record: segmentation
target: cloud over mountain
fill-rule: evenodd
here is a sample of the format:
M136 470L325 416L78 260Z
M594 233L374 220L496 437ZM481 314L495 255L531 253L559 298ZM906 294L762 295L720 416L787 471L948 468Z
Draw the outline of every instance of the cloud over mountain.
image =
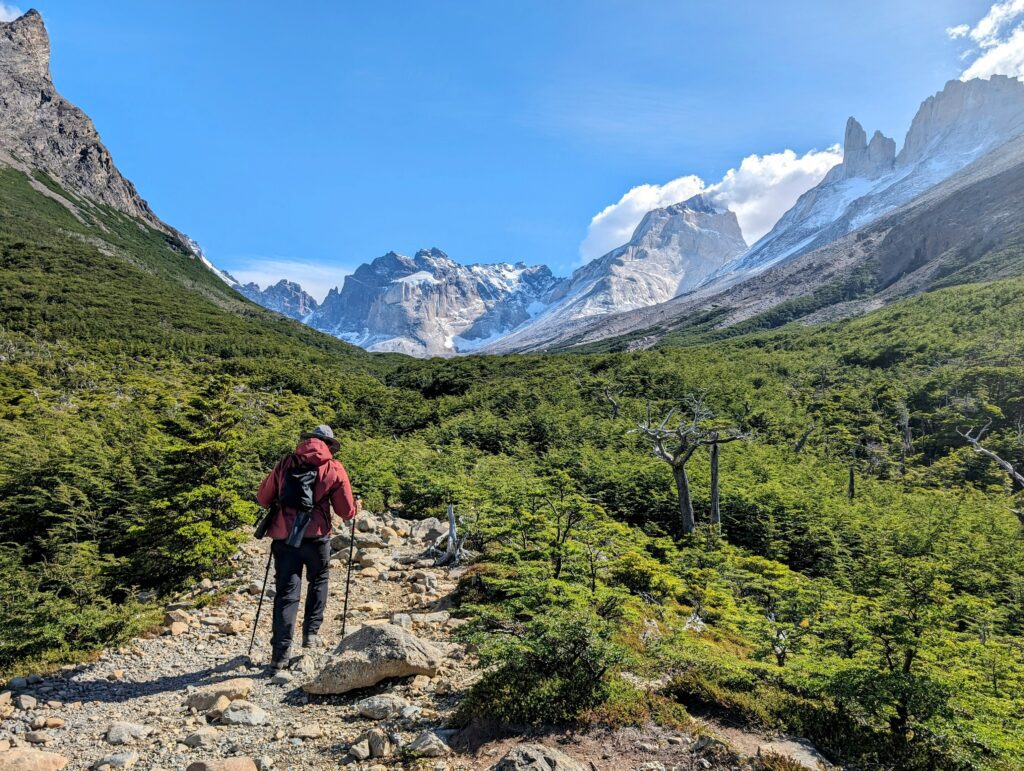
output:
M593 217L580 250L583 263L587 262L628 241L637 225L648 211L682 202L702 191L714 202L735 212L746 241L751 244L766 233L801 194L818 183L830 168L842 160L842 151L838 144L821 151L812 150L800 155L791 150L761 155L753 154L743 159L738 167L728 170L721 180L710 185L696 175L683 176L662 184L643 184L633 188Z
M964 58L970 61L960 79L987 78L997 74L1018 77L1024 74L1024 0L1006 0L992 5L984 16L973 25L964 23L947 29L947 35L954 40L964 39L973 42L979 48L966 51Z

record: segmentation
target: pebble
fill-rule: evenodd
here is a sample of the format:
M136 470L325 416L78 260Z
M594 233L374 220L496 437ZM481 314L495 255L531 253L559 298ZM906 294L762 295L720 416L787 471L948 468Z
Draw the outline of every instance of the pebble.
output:
M139 754L134 751L125 752L107 755L97 762L96 766L99 768L105 767L114 768L132 768L139 760Z
M305 740L321 738L324 734L322 727L316 723L302 725L296 728L291 733L291 737Z

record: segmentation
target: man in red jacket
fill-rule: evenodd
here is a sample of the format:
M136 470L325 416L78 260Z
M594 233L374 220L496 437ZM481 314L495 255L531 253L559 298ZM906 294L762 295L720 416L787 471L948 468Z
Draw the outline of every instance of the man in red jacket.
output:
M266 534L273 539L271 551L274 558L276 591L273 611L272 666L277 671L285 666L293 637L300 593L302 572L305 567L308 583L303 622L303 648L316 647L327 601L330 553L330 538L332 530L331 508L346 523L358 514L359 508L353 497L350 482L344 467L332 456L340 447L329 425L319 425L313 431L302 434L294 452L281 459L261 484L257 493L257 501L264 509L279 504ZM289 471L296 468L316 470L312 486L313 509L300 546L294 547L286 543L296 517L296 509L278 503Z

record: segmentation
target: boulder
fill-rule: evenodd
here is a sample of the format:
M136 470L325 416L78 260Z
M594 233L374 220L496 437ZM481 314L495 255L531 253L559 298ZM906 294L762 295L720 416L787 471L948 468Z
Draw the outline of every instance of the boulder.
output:
M443 523L435 517L432 517L416 522L412 526L410 532L410 536L413 540L418 541L432 543L442 536L447 535L449 528L447 522Z
M25 748L16 748L0 753L0 769L7 771L58 771L65 768L69 764L69 759L60 754Z
M369 750L371 758L385 758L391 756L393 749L390 740L385 732L377 728L374 728L367 731L356 740L356 744L361 744L365 742Z
M233 757L229 758L205 760L194 762L187 766L186 771L258 771L256 763L250 757Z
M106 734L106 741L111 744L118 745L132 744L137 741L146 737L155 730L152 727L145 725L127 722L114 722L108 728Z
M45 744L53 740L53 736L43 730L30 730L24 735L25 741L31 744Z
M201 712L206 712L215 706L219 697L223 696L231 700L247 698L254 686L254 681L250 678L234 678L206 686L186 696L185 706L193 708Z
M444 740L440 738L437 734L431 731L424 731L405 748L408 753L415 757L426 757L431 758L444 757L451 753L451 749Z
M538 744L529 743L513 747L490 771L590 771L589 767L558 750Z
M394 718L400 715L408 703L405 699L391 694L382 694L363 699L355 704L355 708L361 716L375 720L384 720Z
M22 694L17 696L13 699L14 705L20 710L26 711L33 709L37 706L37 702L36 698L28 694Z
M230 725L242 725L257 726L266 724L268 720L267 712L259 706L245 700L240 699L234 701L225 709L220 718L220 722Z
M189 625L185 622L175 621L168 625L167 629L169 634L173 636L178 636L187 633L189 629Z
M363 627L346 637L325 663L313 680L303 686L309 694L339 694L374 685L388 678L422 675L435 676L442 662L444 655L431 643L420 639L394 624L383 624Z

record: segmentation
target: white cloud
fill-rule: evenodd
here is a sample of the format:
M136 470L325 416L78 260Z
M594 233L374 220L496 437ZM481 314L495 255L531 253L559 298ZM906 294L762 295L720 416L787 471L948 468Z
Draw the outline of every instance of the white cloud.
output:
M963 24L947 29L947 35L952 39L969 38L979 47L961 54L961 59L973 59L961 75L961 79L988 78L997 74L1020 78L1024 73L1024 0L1006 0L993 4L985 15L973 26Z
M639 222L648 211L681 202L700 192L705 192L717 203L735 212L745 238L750 244L765 234L794 203L801 194L818 183L828 170L842 160L842 149L836 145L822 151L812 150L800 156L791 150L761 156L754 154L743 159L738 169L730 169L720 181L709 186L700 178L694 175L677 178L663 185L647 184L632 188L617 202L608 206L592 218L586 237L580 247L582 261L587 262L628 241Z
M10 22L20 17L23 13L18 7L4 2L0 2L0 21L5 22Z
M276 283L283 278L299 283L302 288L319 302L323 300L330 289L341 284L345 275L352 273L350 269L338 266L319 263L308 263L290 259L270 258L257 258L244 263L244 267L228 270L241 283L255 282L263 288Z
M592 218L587 234L580 247L582 262L588 262L627 242L644 215L651 210L681 202L704 190L705 184L698 176L692 175L675 179L663 185L646 184L633 187L615 203L608 206Z
M716 203L733 211L736 215L745 238L750 245L767 233L772 227L795 203L799 196L817 184L831 168L842 161L843 153L840 145L834 145L822 151L812 150L801 156L790 150L760 156L753 154L743 159L738 169L730 169L718 183L709 187L708 192Z
M971 38L983 48L989 48L1002 44L1001 36L1004 29L1024 13L1024 0L1006 0L992 5L986 14L968 33Z
M974 78L988 78L996 74L1017 77L1024 75L1024 24L1013 30L1008 37L997 45L988 48L966 68L961 77L962 81Z

